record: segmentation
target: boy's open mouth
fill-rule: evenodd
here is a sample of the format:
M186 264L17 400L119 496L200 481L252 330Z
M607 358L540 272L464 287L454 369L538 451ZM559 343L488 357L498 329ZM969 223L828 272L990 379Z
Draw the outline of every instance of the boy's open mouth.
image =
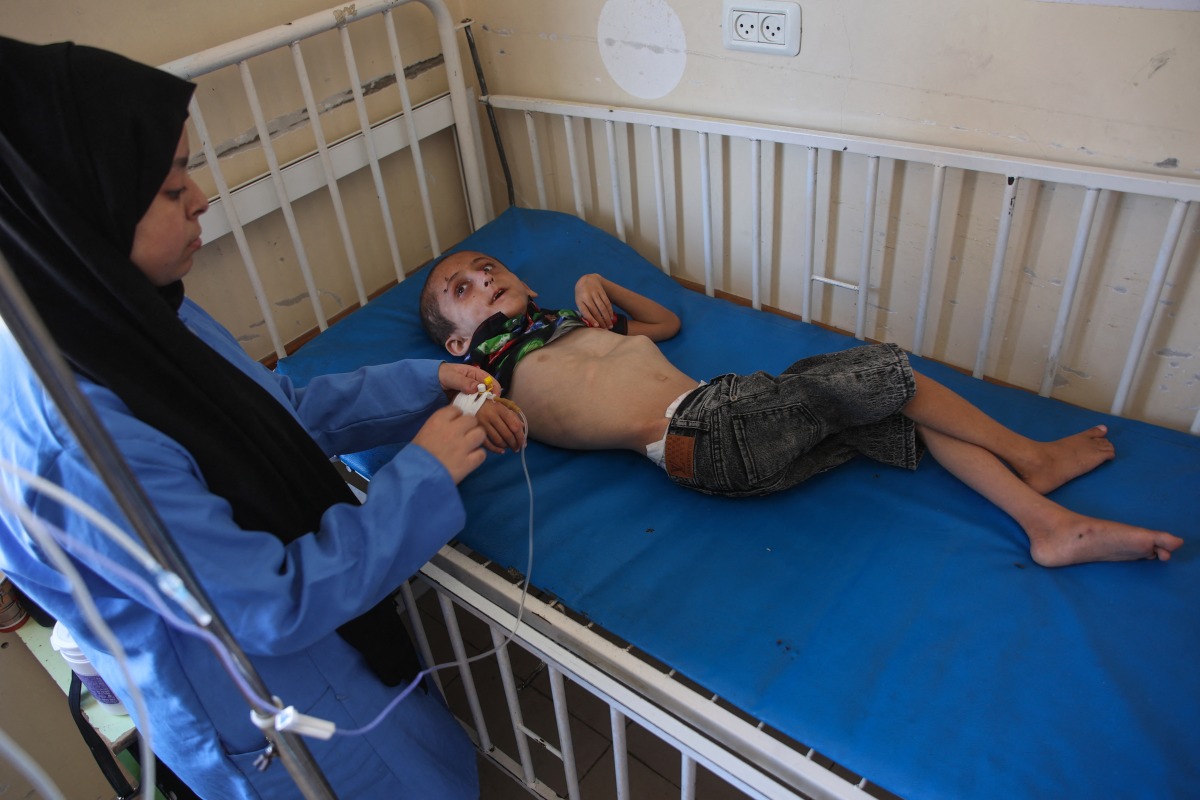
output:
M493 296L491 301L493 304L497 301L506 293L506 289L501 288Z

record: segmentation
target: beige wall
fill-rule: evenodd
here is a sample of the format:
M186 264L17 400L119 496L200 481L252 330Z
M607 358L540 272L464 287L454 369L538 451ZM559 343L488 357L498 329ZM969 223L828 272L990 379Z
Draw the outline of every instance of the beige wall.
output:
M1126 170L1195 181L1200 174L1200 14L1014 0L926 0L920 3L803 2L802 49L794 59L729 51L721 43L721 3L669 2L687 41L678 54L659 14L668 0L581 0L569 3L465 0L475 25L491 92L678 111ZM1097 217L1054 396L1086 407L1109 409L1170 212L1170 203L1104 196ZM1025 180L1021 186L986 372L1002 380L1036 390L1061 293L1083 192ZM964 181L956 173L948 178L928 334L936 337L928 354L961 366L972 366L997 233L1004 177ZM1200 406L1200 288L1190 279L1200 265L1200 209L1190 209L1166 286L1127 414L1187 429ZM886 162L881 169L866 336L912 345L914 317L890 309L914 308L928 215L929 169L899 170ZM818 211L817 270L856 283L861 235L863 158L835 159L823 153L817 195L830 201ZM748 297L748 224L744 177L738 171L746 148L713 146L713 198L717 286ZM797 261L803 154L770 151L766 170L791 186L767 212L768 261ZM545 125L538 136L554 209L574 210L560 127ZM612 229L602 128L594 125L578 142L591 140L598 188L586 198L588 220ZM523 119L501 120L519 179L518 203L535 206ZM693 280L703 280L695 222L687 234L669 231L671 268ZM824 291L817 303L837 327L854 328L853 297ZM658 260L653 221L633 218L630 240L645 256ZM798 287L784 277L764 302L798 313ZM647 24L612 42L611 10L644 15ZM641 66L644 81L611 72L602 54L614 49ZM685 175L669 177L677 202L694 212L699 187ZM681 78L665 95L649 92L682 61ZM693 163L687 137L678 143L683 165ZM652 194L642 193L641 214L651 214ZM636 159L647 173L643 149Z
M895 4L853 0L802 2L803 29L800 54L793 58L729 51L721 45L721 2L670 1L686 35L686 67L677 88L659 99L647 102L625 91L611 79L601 59L597 24L606 1L534 2L527 0L465 0L468 12L476 19L492 92L552 96L602 103L636 105L1028 156L1200 177L1200 14L1037 2L1033 0L925 0ZM1178 167L1155 167L1176 158Z
M66 40L110 49L147 64L161 64L238 37L333 7L329 0L265 0L261 2L245 2L241 0L214 0L202 3L144 0L107 0L103 2L79 2L75 0L3 0L0 18L0 33L38 43Z
M659 108L1110 167L1196 179L1200 174L1200 13L1155 11L1017 0L925 0L921 3L803 2L802 51L794 58L733 52L721 46L722 4L659 0L459 0L451 3L456 16L471 16L492 92ZM49 0L4 17L0 31L38 42L64 38L113 48L150 63L161 63L245 33L327 8L327 0L278 0L272 3L163 4L122 0L91 5ZM221 239L202 250L188 288L260 358L270 352L233 243ZM1125 237L1126 262L1103 266L1104 278L1089 285L1088 306L1107 310L1113 292L1122 295L1114 313L1123 323L1136 315L1139 296L1121 283L1155 257L1163 223L1151 213ZM266 278L291 305L274 310L285 338L313 327L315 317L294 299L304 296L279 222L255 234L258 254L282 278ZM681 78L669 92L653 99L638 96L611 75L601 56L606 47L656 73L657 64L681 66ZM914 230L887 259L901 268L920 261L923 199L915 197L901 224ZM602 21L613 9L647 13L648 23L615 43ZM985 270L995 226L990 212L967 223ZM321 286L324 311L334 315L352 299L347 286L332 279ZM937 354L962 363L964 337L937 321L943 331ZM405 267L417 266L429 253L423 234L403 237ZM682 53L662 52L676 43L649 12L673 13L684 41ZM300 105L294 91L267 94L271 114L285 115ZM525 204L533 204L526 155L514 153ZM726 288L745 294L739 263L722 265ZM906 342L912 334L879 322L870 335ZM218 142L242 134L247 123L240 119L213 133ZM1175 271L1189 270L1196 251L1186 238ZM1170 352L1197 352L1200 341L1162 342ZM1024 307L1009 314L1010 328L1027 332ZM1190 399L1155 419L1186 419ZM854 259L831 255L830 270L852 268ZM519 150L520 125L507 127L511 150ZM1021 369L1002 377L1029 386L1030 378ZM1078 364L1064 382L1096 371ZM689 278L697 261L676 255ZM1175 369L1174 377L1195 383L1194 371ZM251 172L262 172L261 160L250 154ZM736 242L718 242L723 252L736 251ZM492 184L499 198L500 175L492 169ZM385 64L361 76L367 79L387 70ZM768 298L787 308L786 296ZM648 256L655 248L637 243Z
M934 0L885 4L855 0L803 2L802 50L796 58L731 52L722 47L720 1L675 0L670 4L682 24L687 46L685 74L674 91L651 103L626 93L609 76L600 58L597 23L606 0L458 0L451 7L473 18L493 91L655 107L1055 159L1197 177L1200 170L1200 13L1087 6L1022 0ZM149 63L162 63L240 35L330 7L328 0L277 0L257 3L223 0L195 3L116 0L84 4L71 0L5 0L0 33L43 43L64 38L114 49Z

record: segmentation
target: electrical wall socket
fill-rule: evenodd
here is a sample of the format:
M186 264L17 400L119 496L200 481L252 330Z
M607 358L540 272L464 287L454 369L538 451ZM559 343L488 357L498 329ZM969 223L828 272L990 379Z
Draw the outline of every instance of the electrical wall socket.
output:
M785 44L785 32L786 16L778 14L768 14L764 13L759 16L759 41L780 45Z
M753 12L736 12L731 15L733 27L732 35L739 41L746 42L757 42L759 38L759 26L760 14Z
M799 4L790 0L723 0L723 34L724 46L728 49L792 56L797 55L800 49L801 11Z

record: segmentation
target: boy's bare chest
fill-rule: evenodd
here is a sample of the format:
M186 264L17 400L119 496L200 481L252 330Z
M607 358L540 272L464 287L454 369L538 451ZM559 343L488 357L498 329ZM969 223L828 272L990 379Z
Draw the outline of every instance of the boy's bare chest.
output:
M626 337L605 330L576 330L526 356L515 368L511 398L527 412L532 428L540 428L544 440L572 446L630 446L625 439L642 445L646 426L658 423L666 406L681 393L695 386L696 382L675 368L652 341L643 336Z
M598 381L617 381L622 383L651 377L653 373L677 371L650 340L643 336L624 336L604 330L584 329L570 332L526 356L515 368L514 386L519 389L524 382L549 383L560 386L569 383L591 385Z

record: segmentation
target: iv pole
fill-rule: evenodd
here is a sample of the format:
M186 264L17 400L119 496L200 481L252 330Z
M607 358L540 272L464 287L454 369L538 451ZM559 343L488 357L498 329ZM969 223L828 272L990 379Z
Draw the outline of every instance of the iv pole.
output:
M75 383L75 379L4 257L0 253L0 314L100 476L106 484L134 530L153 557L182 580L184 586L212 619L206 626L226 647L238 669L253 691L261 697L273 697L247 657L229 631L199 584L92 408ZM256 724L262 730L270 745L269 751L279 757L306 800L336 800L336 796L304 742L294 733L275 730L270 717L260 712L251 697L243 693Z

